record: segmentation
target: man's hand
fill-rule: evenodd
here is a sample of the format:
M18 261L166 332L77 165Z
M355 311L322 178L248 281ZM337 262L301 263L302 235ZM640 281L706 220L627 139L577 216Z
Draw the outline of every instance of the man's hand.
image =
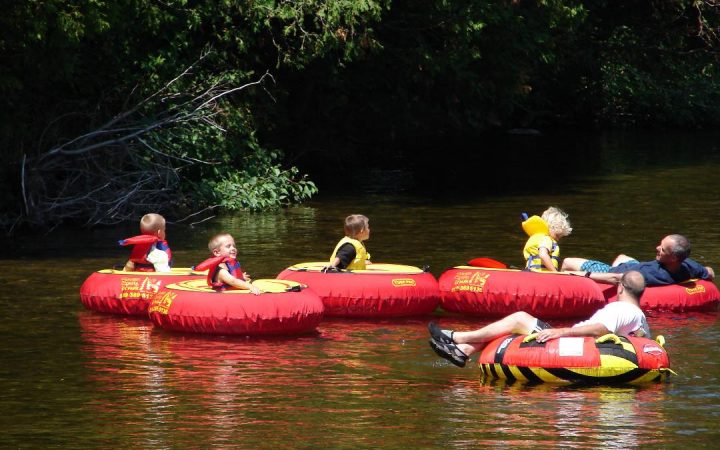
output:
M558 338L567 335L567 328L552 328L550 329L546 329L541 331L537 333L536 341L541 343L546 342L549 340Z

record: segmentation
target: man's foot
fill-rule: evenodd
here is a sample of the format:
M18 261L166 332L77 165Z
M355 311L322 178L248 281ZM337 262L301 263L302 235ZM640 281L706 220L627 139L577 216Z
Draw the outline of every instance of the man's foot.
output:
M460 350L454 343L439 342L433 338L430 338L429 343L431 347L438 355L459 367L465 367L468 357L465 353Z
M452 330L444 330L439 327L435 322L430 322L428 325L428 329L431 336L434 339L438 342L445 343L454 344L453 337L452 338L453 332Z

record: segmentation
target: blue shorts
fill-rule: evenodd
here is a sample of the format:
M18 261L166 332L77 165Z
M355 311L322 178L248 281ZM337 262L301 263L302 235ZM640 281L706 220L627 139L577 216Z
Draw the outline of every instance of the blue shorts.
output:
M592 260L587 260L581 265L580 269L581 271L597 273L608 273L611 267L611 266L607 264L600 261ZM633 264L640 262L636 260L632 259L622 264Z

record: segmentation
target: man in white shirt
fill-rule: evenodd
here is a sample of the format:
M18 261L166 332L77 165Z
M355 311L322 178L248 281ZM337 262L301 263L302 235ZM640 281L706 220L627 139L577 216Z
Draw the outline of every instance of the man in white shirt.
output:
M432 322L428 326L431 337L429 341L431 347L440 356L463 368L471 355L479 351L490 341L500 336L513 333L520 334L537 333L536 341L541 343L551 339L569 336L600 336L611 333L623 336L632 335L650 337L650 331L644 314L638 305L645 288L645 280L639 271L628 271L621 277L617 292L618 300L600 309L589 319L568 328L553 328L548 324L522 311L514 313L477 330L464 332L440 329L438 325Z

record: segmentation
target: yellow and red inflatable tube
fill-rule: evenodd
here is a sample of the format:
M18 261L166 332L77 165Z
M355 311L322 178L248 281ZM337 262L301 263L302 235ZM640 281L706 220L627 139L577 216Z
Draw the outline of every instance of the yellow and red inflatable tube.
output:
M150 272L144 271L130 272L121 270L107 269L96 271L85 280L80 289L80 298L82 303L87 309L99 312L117 314L137 316L147 316L148 305L155 294L163 287L169 284L191 279L204 279L205 274L196 272L189 268L174 268L169 272Z
M216 291L207 286L207 281L203 278L183 281L165 286L152 299L148 309L149 317L156 326L170 331L223 335L286 335L307 333L315 330L323 316L324 306L317 294L300 283L281 280L256 280L252 283L261 290L261 295L254 295L249 290L235 289Z
M640 303L642 310L649 311L682 313L687 312L710 312L717 311L720 304L720 292L717 287L712 281L702 280L689 280L685 282L671 285L646 287ZM616 286L600 285L604 290L604 295L611 302L617 300L617 291Z
M554 273L458 266L444 272L439 279L439 288L441 295L441 307L447 311L489 317L501 317L520 310L544 319L588 317L607 303L600 286L588 278L559 273Z
M324 303L326 316L354 318L387 318L430 314L436 310L440 300L438 282L432 274L417 267L397 264L374 263L361 270L323 273L322 269L327 266L328 262L308 262L294 265L282 271L276 278L295 281L306 284L318 294Z
M567 337L550 340L542 344L534 340L535 335L506 335L491 341L481 352L478 363L484 375L490 378L536 383L625 384L639 384L662 381L675 372L670 369L669 358L664 348L664 339L660 335L657 341L644 338L631 337L625 338L610 334L599 338L589 337Z

